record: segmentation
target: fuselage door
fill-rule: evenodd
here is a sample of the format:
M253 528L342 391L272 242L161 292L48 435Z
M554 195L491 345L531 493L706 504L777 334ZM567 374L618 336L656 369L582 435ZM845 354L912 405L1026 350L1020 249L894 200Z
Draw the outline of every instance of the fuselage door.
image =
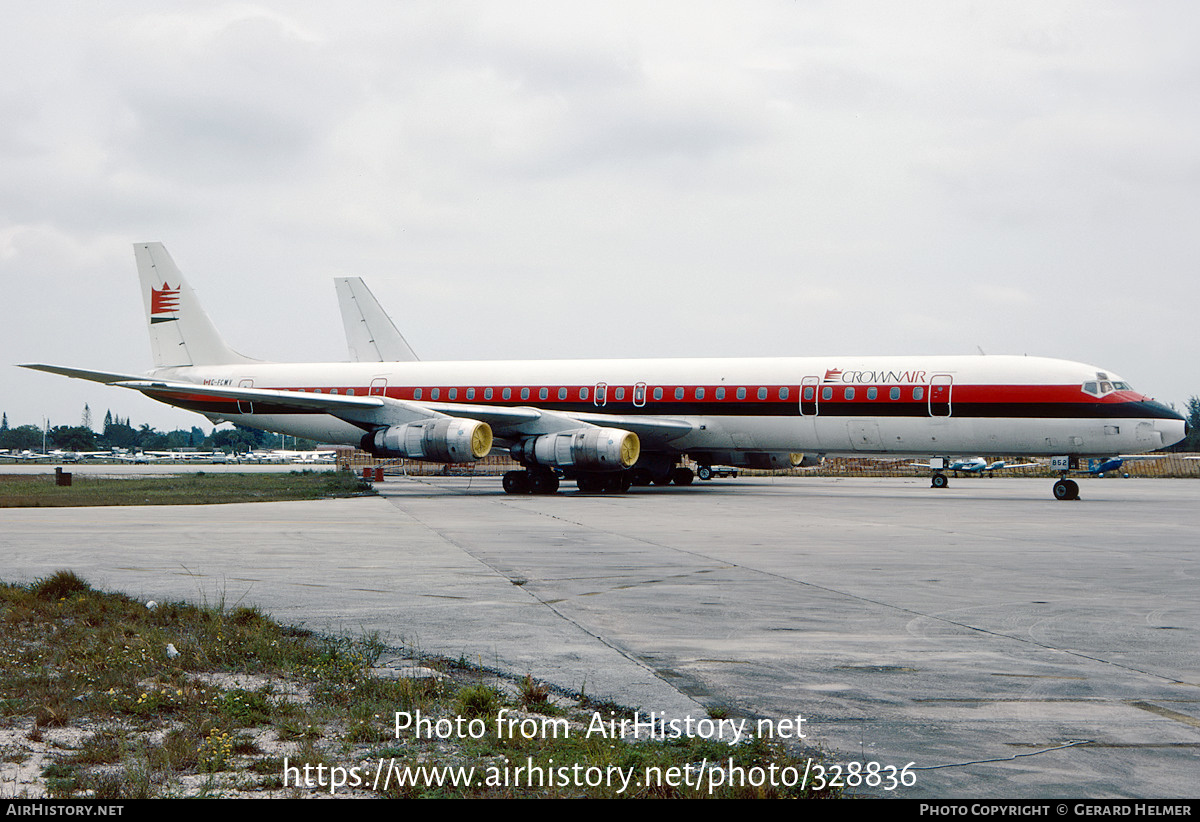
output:
M644 407L646 402L647 383L641 382L635 384L633 391L633 405L636 407Z
M952 413L951 399L952 389L952 376L947 374L933 375L930 382L929 405L929 414L934 417L949 417Z
M369 395L382 396L386 396L386 391L387 381L386 377L379 377L372 379L369 388Z
M801 415L810 416L814 416L818 414L818 395L820 378L816 376L809 376L802 379L800 391L800 411Z
M600 382L595 385L594 399L593 397L594 404L598 407L603 407L606 405L607 397L607 384L603 382Z
M239 400L237 404L239 413L244 414L254 414L253 401L245 401ZM253 378L244 378L239 381L239 387L253 388Z

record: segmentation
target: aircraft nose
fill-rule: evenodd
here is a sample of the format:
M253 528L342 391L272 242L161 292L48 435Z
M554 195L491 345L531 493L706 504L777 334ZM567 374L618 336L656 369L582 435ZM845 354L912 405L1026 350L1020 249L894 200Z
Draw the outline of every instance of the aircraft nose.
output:
M1162 437L1162 447L1168 447L1183 440L1187 436L1188 426L1187 421L1181 418L1177 420L1160 420L1156 426Z

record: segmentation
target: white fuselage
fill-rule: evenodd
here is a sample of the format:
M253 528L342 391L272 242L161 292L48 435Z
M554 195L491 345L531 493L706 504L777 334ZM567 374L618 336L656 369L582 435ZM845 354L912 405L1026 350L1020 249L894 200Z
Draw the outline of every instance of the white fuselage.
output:
M679 420L692 424L691 432L646 447L666 452L804 452L888 454L1107 455L1155 450L1183 438L1184 422L1177 414L1128 388L1118 376L1081 363L1032 357L981 356L973 357L850 357L713 359L581 360L287 364L249 362L233 365L163 368L152 373L157 378L194 383L360 396L380 393L396 399L436 405L442 413L455 414L447 405L530 407L540 410ZM357 444L365 430L328 414L273 413L268 406L207 398L183 405L213 418L327 442Z

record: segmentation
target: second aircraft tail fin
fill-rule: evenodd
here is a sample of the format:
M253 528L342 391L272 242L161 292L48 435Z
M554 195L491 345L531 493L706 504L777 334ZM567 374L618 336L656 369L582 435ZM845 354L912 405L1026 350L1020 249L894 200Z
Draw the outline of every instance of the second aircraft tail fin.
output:
M350 354L354 361L369 362L413 362L419 359L362 279L356 278L336 278L335 283Z

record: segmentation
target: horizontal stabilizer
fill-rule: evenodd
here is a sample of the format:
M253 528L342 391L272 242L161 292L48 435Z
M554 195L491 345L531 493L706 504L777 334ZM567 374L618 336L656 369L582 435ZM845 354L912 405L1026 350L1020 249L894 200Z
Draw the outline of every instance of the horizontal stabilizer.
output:
M128 374L124 373L95 371L44 364L19 364L20 367L81 379L110 384L128 380L142 380L145 375Z

